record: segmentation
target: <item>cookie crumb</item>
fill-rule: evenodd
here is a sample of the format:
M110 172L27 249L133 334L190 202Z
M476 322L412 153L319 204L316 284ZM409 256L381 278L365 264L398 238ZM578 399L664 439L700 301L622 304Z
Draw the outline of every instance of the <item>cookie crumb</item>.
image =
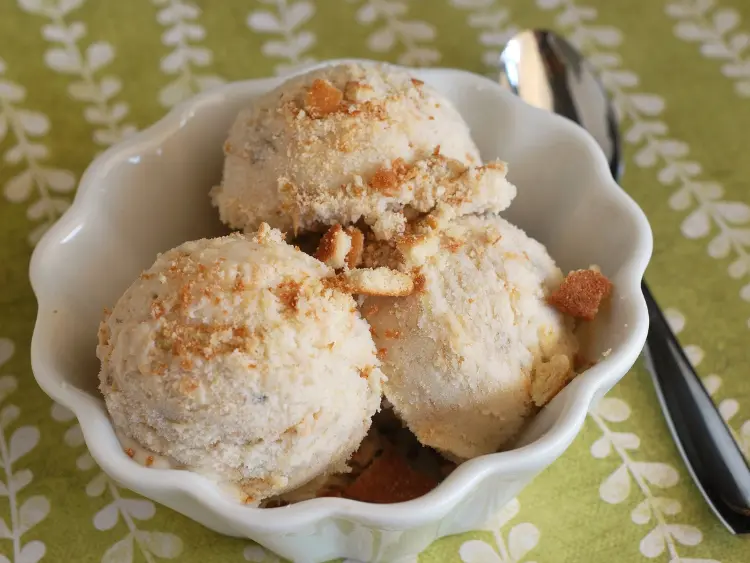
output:
M305 109L310 116L316 119L337 111L343 99L343 92L337 88L328 80L320 79L316 79L308 91L305 100Z
M431 477L412 468L405 459L392 449L388 448L366 468L358 478L343 491L343 496L350 499L373 503L384 504L403 502L417 498L427 493L437 486L437 481Z
M602 301L610 295L612 288L612 284L602 273L592 270L576 270L569 273L558 289L548 297L548 303L563 313L571 316L589 321L593 320L597 314Z
M348 270L334 277L323 279L324 283L329 287L336 289L345 293L380 296L399 297L411 294L414 290L414 282L409 275L384 267L374 268L369 268Z

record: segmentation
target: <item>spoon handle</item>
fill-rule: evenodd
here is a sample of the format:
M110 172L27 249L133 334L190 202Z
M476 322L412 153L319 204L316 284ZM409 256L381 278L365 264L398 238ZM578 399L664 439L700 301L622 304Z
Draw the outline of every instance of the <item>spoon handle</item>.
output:
M733 510L746 516L750 516L750 469L732 434L690 363L644 281L642 288L649 309L650 325L645 351L650 362L651 372L671 432L694 479L709 502L720 499Z

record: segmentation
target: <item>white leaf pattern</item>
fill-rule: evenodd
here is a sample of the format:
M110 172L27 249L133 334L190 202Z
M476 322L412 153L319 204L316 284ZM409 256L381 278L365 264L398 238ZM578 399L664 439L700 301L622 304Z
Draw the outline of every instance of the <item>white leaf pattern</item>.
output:
M459 556L464 563L521 563L528 552L532 551L538 544L540 537L540 532L533 524L526 522L513 525L509 531L506 539L503 532L506 525L517 516L520 510L520 504L517 499L512 499L500 512L492 522L495 548L485 541L477 540L470 540L463 543L459 549Z
M50 508L49 500L44 496L36 495L22 500L18 494L33 480L33 473L28 469L20 469L13 467L35 448L39 441L39 430L32 426L22 426L12 431L9 440L7 435L21 410L12 405L7 405L1 410L3 423L0 427L0 466L4 471L5 480L1 482L1 496L7 499L10 527L5 519L0 519L0 538L13 541L6 553L11 556L13 563L37 563L44 555L46 550L43 542L36 540L23 543L23 536L48 516ZM0 403L4 402L18 387L15 376L3 375L0 379ZM0 367L12 358L15 348L11 340L0 337ZM6 561L12 561L6 557Z
M663 99L655 94L632 90L638 86L639 78L635 73L620 66L612 66L612 61L622 61L611 48L622 40L618 29L591 25L596 18L596 11L592 9L587 11L572 0L562 0L555 9L560 11L556 18L559 26L575 46L588 55L607 62L608 66L598 68L622 119L626 141L635 148L634 161L637 166L647 168L655 167L657 176L661 182L675 186L669 201L671 207L678 211L692 210L681 226L681 232L689 239L707 239L707 250L713 238L707 236L713 231L729 239L731 264L729 273L738 279L750 275L750 231L750 222L736 223L727 219L716 207L717 203L730 204L733 209L741 209L741 202L717 201L724 195L722 186L699 177L702 166L689 157L689 148L687 144L671 137L667 125L661 118L664 106ZM680 0L669 5L684 7L693 3L701 3L705 0ZM606 80L614 74L628 80ZM744 210L737 214L737 221L743 218ZM563 13L576 15L562 20ZM750 59L747 65L750 78ZM737 44L745 42L742 38Z
M396 49L401 52L395 58L399 64L410 66L428 66L436 64L441 58L441 53L431 44L437 33L433 25L424 21L404 18L408 13L408 4L403 0L365 0L357 13L357 21L365 27L376 26L367 39L368 48L372 51L378 53L389 53ZM361 0L347 0L351 2L357 3Z
M136 549L147 563L155 563L155 558L166 559L176 559L181 555L184 547L181 539L173 533L139 529L138 521L147 521L153 518L156 512L156 506L148 499L123 497L118 485L102 472L98 471L86 485L85 492L90 497L98 498L107 495L109 502L93 516L92 521L95 529L102 531L113 530L121 521L125 526L128 533L107 549L102 558L103 563L133 563ZM66 429L64 442L70 447L77 448L83 445L80 427L77 422ZM78 457L76 465L80 471L89 471L97 467L93 459L87 451ZM57 405L52 406L53 419L66 423L74 420L67 410ZM0 380L0 389L2 389L2 380Z
M265 56L283 60L275 65L275 74L280 75L290 73L309 65L316 60L308 53L316 42L316 37L312 32L301 29L315 14L315 4L307 0L271 0L267 3L275 7L275 14L265 10L254 11L249 14L246 22L249 29L256 32L273 37L263 43L261 50Z
M677 21L674 28L675 36L685 41L700 44L699 52L705 57L719 61L721 74L733 81L735 92L741 97L750 99L750 53L748 49L750 37L747 32L737 30L741 22L739 13L732 8L721 8L715 0L679 0L666 5L666 13Z
M167 29L162 35L162 43L173 50L161 60L161 71L175 78L160 90L158 99L163 107L171 107L197 93L224 83L223 79L217 75L207 73L198 70L212 65L213 53L207 48L196 44L205 38L205 30L199 23L201 12L200 8L183 0L153 0L157 6L162 6L157 15L157 21Z
M613 504L618 504L622 502L628 497L630 490L630 474L627 467L623 464L610 474L602 483L599 490L600 496L604 501Z
M29 243L33 246L62 214L61 207L53 202L50 193L53 189L48 180L49 173L55 173L72 175L69 171L46 167L43 163L49 156L47 147L43 144L31 142L31 137L43 137L49 130L49 119L40 113L16 106L25 99L26 91L20 86L1 78L7 67L0 59L0 119L12 139L11 145L3 155L3 159L11 166L23 165L23 169L11 177L3 187L3 195L9 202L18 204L26 202L36 196L27 209L27 218L37 224L28 236Z
M107 41L95 41L84 48L78 43L85 37L86 26L81 21L67 22L65 16L83 4L83 0L73 4L66 0L50 0L41 6L22 6L26 11L47 18L50 22L43 27L42 36L53 45L45 54L45 62L51 69L75 78L68 85L68 93L72 99L85 103L83 115L85 120L93 126L92 138L97 145L108 146L116 143L135 132L136 127L123 121L129 112L127 104L121 103L119 112L114 113L102 88L102 83L119 80L113 76L98 77L98 72L110 65L115 57L115 48ZM62 192L70 191L75 185L75 181L60 179L52 189Z
M479 31L479 42L485 49L482 54L483 62L489 73L496 73L499 63L501 51L508 40L519 31L510 21L509 10L495 0L449 0L455 8L466 10L468 14L467 22L470 27Z

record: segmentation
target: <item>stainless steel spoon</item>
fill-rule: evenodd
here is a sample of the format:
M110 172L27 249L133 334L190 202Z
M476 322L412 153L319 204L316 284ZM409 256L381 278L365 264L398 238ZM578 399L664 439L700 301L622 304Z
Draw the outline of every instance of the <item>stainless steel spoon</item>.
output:
M643 281L642 288L650 313L650 328L644 352L669 429L696 484L720 520L734 533L750 533L750 469L731 433L689 362L647 286ZM618 181L622 173L621 140L616 116L605 90L594 72L574 46L553 32L542 30L528 30L520 33L510 40L501 55L500 81L529 104L563 115L587 129L598 142L608 159L613 177Z

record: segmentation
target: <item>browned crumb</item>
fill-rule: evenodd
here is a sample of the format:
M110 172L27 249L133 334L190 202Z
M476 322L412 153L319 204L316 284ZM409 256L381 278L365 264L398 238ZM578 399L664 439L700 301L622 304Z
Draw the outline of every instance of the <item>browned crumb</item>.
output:
M369 331L371 335L374 339L377 338L377 333L374 327L372 326L370 326Z
M386 359L387 357L387 349L385 348L381 348L377 350L377 356L381 361Z
M451 237L445 237L441 242L441 246L447 250L452 253L456 253L464 245L464 241Z
M433 151L433 156L440 156L441 145L437 144L439 145L436 145Z
M133 449L132 448L128 448L123 451L129 456L127 457L133 458L135 455L135 453Z
M153 273L150 273L144 272L140 274L140 279L145 280L149 280L154 278L155 277Z
M417 172L414 166L409 164L401 158L397 158L392 161L390 167L383 167L376 171L369 183L370 187L382 193L387 196L397 195L399 189L402 184L416 177Z
M232 289L235 292L241 292L245 290L246 288L244 281L242 277L242 274L238 272L235 278L235 282Z
M359 370L359 376L364 379L368 379L373 369L373 366L366 366L366 367Z
M316 79L313 83L306 96L305 101L305 109L312 118L319 118L325 116L338 110L343 98L343 93L330 82L322 79Z
M422 86L424 83L424 82L420 80L415 78L411 78L411 80L412 84L416 87Z
M351 226L346 228L346 234L351 238L351 247L346 256L346 266L352 269L357 268L362 262L364 246L364 236L361 230L355 227Z
M401 331L394 329L386 329L384 333L385 338L390 339L396 339L400 338L401 334Z
M145 465L146 467L150 467L153 465L154 461L154 460L153 456L149 455L146 459L145 461Z
M387 196L392 196L397 195L399 186L398 177L395 171L391 168L381 168L375 172L375 173L371 179L369 185L374 189L382 193Z
M151 303L151 316L155 319L159 319L165 314L166 310L162 302L158 300Z
M373 304L367 307L363 314L364 317L368 317L377 314L379 310L378 306Z
M426 288L426 279L419 269L415 269L413 272L414 292L417 293L423 293Z
M348 270L334 277L324 279L323 283L328 287L347 293L352 294L397 297L409 295L414 291L414 283L411 277L400 272L385 267L373 268L368 268Z
M403 502L417 498L425 494L437 486L437 481L425 474L414 470L403 457L391 448L388 448L366 468L356 480L344 489L343 496L355 500L383 504Z
M328 265L335 268L335 264L329 264L329 262L334 261L337 256L341 253L340 247L344 244L346 235L343 230L340 224L335 224L328 229L321 239L315 253L315 258Z
M327 346L327 347L329 350L333 350L334 346L335 346L335 342L330 342Z
M296 311L297 309L300 295L301 283L294 280L287 280L277 286L278 293L277 295L280 301L289 309Z
M611 293L612 284L601 272L590 270L577 270L570 272L557 290L548 297L548 302L564 314L590 321L594 319L598 312L601 302Z

